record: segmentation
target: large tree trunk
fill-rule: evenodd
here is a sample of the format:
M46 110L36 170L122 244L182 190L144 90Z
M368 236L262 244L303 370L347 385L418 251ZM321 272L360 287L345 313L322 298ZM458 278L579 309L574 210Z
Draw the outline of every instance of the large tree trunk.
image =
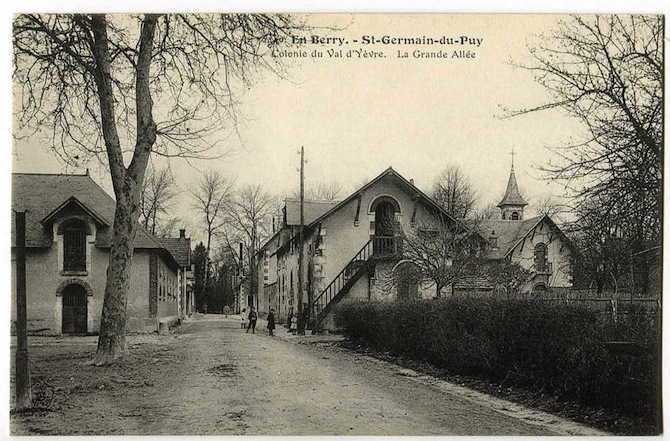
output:
M140 209L139 205L143 179L151 151L156 139L157 129L152 114L153 103L150 93L150 71L153 42L157 16L148 14L143 18L136 69L136 138L134 152L129 166L125 168L122 151L116 125L114 98L110 62L111 58L107 33L107 23L104 15L94 15L91 20L94 39L92 48L96 64L95 78L100 100L102 127L116 200L116 209L112 234L104 300L97 351L92 363L102 365L113 361L126 351L125 338L127 295L130 284L134 241L137 228Z
M117 200L106 282L105 292L97 351L94 361L97 365L107 364L115 360L126 352L125 336L127 297L130 285L134 240L137 228L137 207L133 207L133 197L130 193L126 198ZM132 188L126 189L132 194Z

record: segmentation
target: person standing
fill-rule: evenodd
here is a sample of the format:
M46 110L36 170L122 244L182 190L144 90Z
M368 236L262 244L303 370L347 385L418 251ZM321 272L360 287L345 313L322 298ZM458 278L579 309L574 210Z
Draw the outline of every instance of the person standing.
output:
M298 319L296 314L292 315L290 322L290 326L289 331L292 335L296 335L297 333Z
M307 303L303 303L302 313L298 321L298 334L301 335L305 335L305 331L306 329L309 325L309 310L308 305Z
M245 329L247 326L247 315L246 308L243 308L240 314L241 324L241 329Z
M248 323L246 331L247 334L250 328L252 329L252 333L255 334L255 329L258 316L256 310L255 312L255 307L251 306L250 311L248 317Z
M275 323L274 309L272 307L267 317L267 328L269 331L269 335L272 336L274 335Z

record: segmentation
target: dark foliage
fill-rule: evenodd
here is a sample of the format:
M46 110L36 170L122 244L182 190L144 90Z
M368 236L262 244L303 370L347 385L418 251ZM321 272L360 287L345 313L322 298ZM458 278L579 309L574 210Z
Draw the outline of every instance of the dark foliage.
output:
M600 318L595 312L582 307L538 301L458 298L382 303L360 302L341 303L336 311L336 323L348 337L376 349L424 361L461 375L479 375L499 383L537 389L561 399L580 401L591 406L609 407L660 425L660 355L658 322L647 317L630 314L614 322Z

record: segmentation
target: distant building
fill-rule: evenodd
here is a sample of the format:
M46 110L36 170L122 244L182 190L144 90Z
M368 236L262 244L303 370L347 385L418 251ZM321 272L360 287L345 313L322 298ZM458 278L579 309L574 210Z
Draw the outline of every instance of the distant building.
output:
M398 293L388 289L388 279L402 264L400 230L435 221L437 215L456 221L430 198L393 169L389 168L341 202L325 201L306 201L304 207L305 226L302 244L298 242L299 220L299 201L288 199L285 203L283 225L261 248L257 256L257 304L262 315L272 307L282 322L291 314L298 311L298 264L299 246L303 247L304 258L303 303L311 304L310 309L326 328L333 328L331 309L342 298L369 299L394 299ZM417 286L397 288L426 298L434 296L434 288L423 284Z
M303 302L309 305L311 313L325 328L332 328L332 306L344 298L375 300L392 299L409 296L427 298L435 297L435 289L430 282L410 285L399 283L392 286L389 282L395 271L400 271L407 262L402 260L402 241L398 232L426 227L442 218L457 222L429 197L393 169L389 168L341 202L325 201L304 201L304 239L299 244L300 205L298 200L286 199L281 227L260 249L256 257L257 292L249 296L263 315L273 308L280 321L285 322L290 315L298 311L298 263L299 247L303 246L304 260ZM486 234L477 236L483 244L485 256L491 264L504 259L517 263L530 271L530 276L520 289L524 292L571 286L570 269L571 246L564 234L547 215L524 220L524 208L527 204L520 194L512 167L505 195L499 205L502 219L485 221L482 229ZM469 286L444 287L445 296L457 289L489 292L494 288L482 278L475 278Z
M87 175L13 174L12 210L26 211L27 331L51 334L75 334L94 333L99 330L104 295L115 206L115 201ZM183 229L178 239L157 239L139 225L134 245L133 262L127 308L128 316L127 327L129 331L149 332L157 330L159 318L170 316L182 316L192 311L192 299L187 294L186 272L190 266L190 242ZM16 320L15 252L16 248L14 218L12 218L12 320Z
M505 194L499 205L501 219L483 221L482 229L489 242L488 257L493 260L506 260L518 264L530 272L530 277L519 290L523 293L534 291L544 291L554 288L572 288L572 258L574 250L570 241L548 215L542 215L525 220L524 209L528 204L519 192L513 166L512 166Z
M178 264L177 272L178 288L178 310L181 316L189 316L195 313L195 300L192 286L189 282L193 276L191 269L191 243L189 238L186 238L186 233L185 229L180 229L180 234L179 238L156 238L170 253Z

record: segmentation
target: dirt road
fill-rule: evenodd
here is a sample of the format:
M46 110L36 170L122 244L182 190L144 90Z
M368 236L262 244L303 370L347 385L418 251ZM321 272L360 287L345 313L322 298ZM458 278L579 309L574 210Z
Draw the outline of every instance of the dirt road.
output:
M100 435L453 435L550 435L559 433L546 424L529 424L443 387L416 378L412 373L390 364L324 344L302 344L271 336L260 328L255 335L240 330L236 318L201 317L171 336L129 336L130 356L116 366L101 368L84 365L95 349L95 337L33 338L29 339L32 374L38 385L38 397L46 410L11 416L12 435L42 434L49 435L95 434Z

